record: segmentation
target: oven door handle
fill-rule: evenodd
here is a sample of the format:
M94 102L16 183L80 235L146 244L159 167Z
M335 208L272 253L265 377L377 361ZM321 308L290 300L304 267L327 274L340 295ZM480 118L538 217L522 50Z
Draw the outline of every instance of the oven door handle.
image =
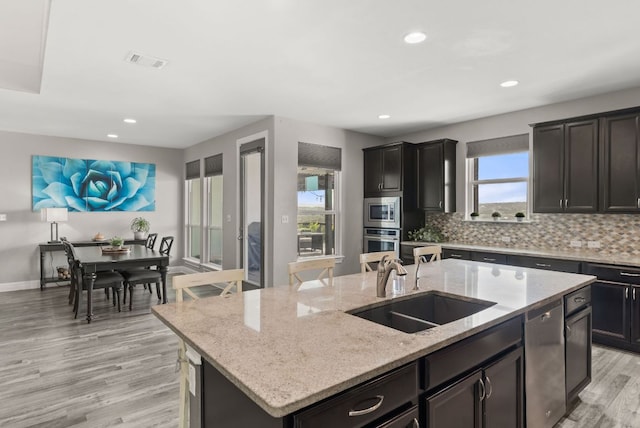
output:
M372 236L366 235L363 237L367 240L384 241L389 241L398 242L399 240L399 238L390 238L392 237L387 238L376 236Z

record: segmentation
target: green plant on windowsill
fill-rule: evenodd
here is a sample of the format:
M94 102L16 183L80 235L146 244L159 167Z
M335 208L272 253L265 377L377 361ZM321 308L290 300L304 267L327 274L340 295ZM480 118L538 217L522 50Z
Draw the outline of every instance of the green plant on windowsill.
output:
M314 222L309 223L309 230L312 232L319 232L321 227L320 223L316 221Z
M501 216L501 214L500 213L496 211L491 214L492 218L497 221Z
M423 241L434 242L439 243L444 241L444 237L441 231L434 227L428 226L424 226L424 227L408 232L408 236L410 240L417 241Z
M515 215L515 217L517 221L521 221L525 218L525 214L521 212L517 212Z
M472 220L476 220L479 216L479 213L474 211L474 212L471 213L470 216Z

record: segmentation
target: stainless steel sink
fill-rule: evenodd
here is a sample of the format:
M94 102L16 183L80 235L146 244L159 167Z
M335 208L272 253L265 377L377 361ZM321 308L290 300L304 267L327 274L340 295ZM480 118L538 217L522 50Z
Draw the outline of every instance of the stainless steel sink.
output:
M394 301L378 307L351 312L352 315L408 333L413 333L442 325L474 314L496 304L495 302L491 302L463 297L437 292L429 292L404 300Z

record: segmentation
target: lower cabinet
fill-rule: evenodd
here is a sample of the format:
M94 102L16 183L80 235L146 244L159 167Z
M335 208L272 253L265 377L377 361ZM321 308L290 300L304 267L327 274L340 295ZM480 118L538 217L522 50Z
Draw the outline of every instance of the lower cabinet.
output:
M523 403L523 355L522 348L518 348L483 368L478 369L470 375L454 384L426 398L426 413L427 427L433 428L485 427L498 428L521 428L524 422Z

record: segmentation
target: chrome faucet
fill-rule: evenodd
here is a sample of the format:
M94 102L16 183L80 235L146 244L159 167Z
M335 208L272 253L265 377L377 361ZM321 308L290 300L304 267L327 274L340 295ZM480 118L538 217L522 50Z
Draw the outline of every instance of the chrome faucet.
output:
M391 271L395 270L398 276L406 276L407 272L403 265L401 260L397 259L391 259L387 257L389 256L384 256L378 264L377 271L377 297L386 297L386 287Z
M419 290L418 284L419 280L419 271L421 263L426 261L423 256L419 256L417 260L415 276L415 281L414 288L411 290L414 291Z

